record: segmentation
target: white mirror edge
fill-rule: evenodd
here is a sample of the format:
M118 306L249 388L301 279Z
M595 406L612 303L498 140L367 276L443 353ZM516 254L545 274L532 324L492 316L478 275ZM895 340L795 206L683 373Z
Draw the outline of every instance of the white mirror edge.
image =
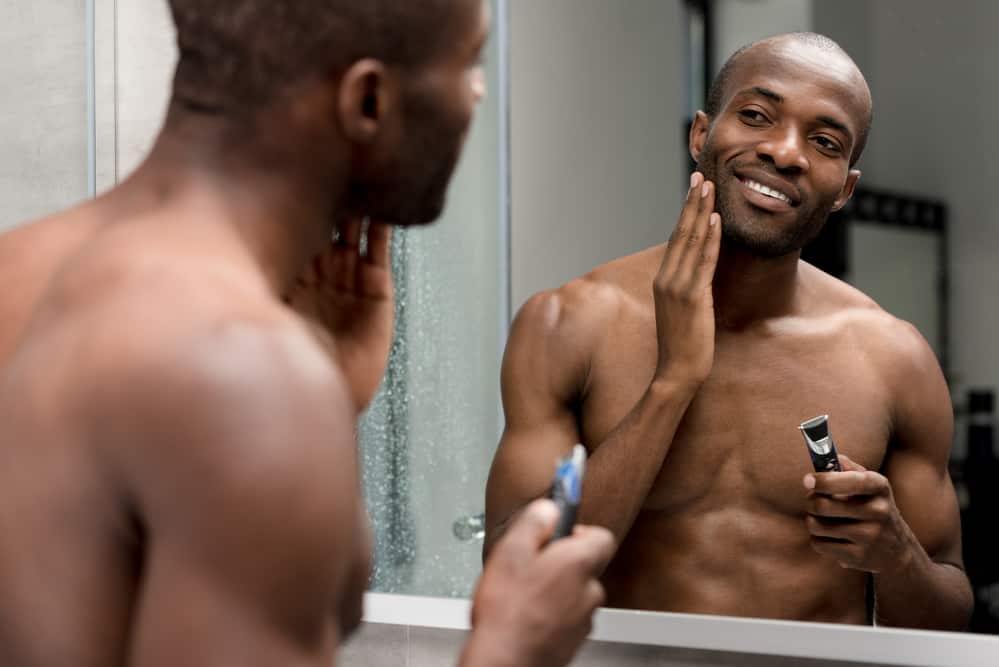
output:
M977 667L999 664L999 638L981 635L826 624L609 609L599 609L589 640L702 650L917 667ZM469 629L470 600L451 599L376 593L366 593L364 623L404 625L465 631Z

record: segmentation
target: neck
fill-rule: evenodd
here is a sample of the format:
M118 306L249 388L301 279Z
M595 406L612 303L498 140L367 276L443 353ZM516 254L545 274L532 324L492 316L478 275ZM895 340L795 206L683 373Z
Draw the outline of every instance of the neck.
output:
M165 127L145 161L133 175L110 195L109 200L132 209L169 211L172 226L191 226L194 233L209 234L219 232L245 253L261 272L276 295L283 295L304 267L327 244L346 189L346 160L319 157L331 151L331 137L304 132L287 119L261 118L250 127L236 132L226 120L179 109L175 103L170 109Z
M800 250L777 258L760 258L723 242L721 248L713 283L713 293L717 325L719 329L742 329L765 320L790 314L795 310L799 284L798 275Z

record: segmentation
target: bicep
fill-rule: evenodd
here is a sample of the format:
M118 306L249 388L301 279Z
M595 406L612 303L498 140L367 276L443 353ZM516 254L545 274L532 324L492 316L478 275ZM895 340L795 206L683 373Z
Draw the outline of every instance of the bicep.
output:
M886 468L886 475L891 483L895 501L901 515L929 556L936 562L949 563L962 567L960 518L958 501L949 473L936 462L916 453L901 451L892 455Z
M573 403L580 393L584 378L585 342L564 334L565 322L558 312L558 296L548 292L535 297L524 306L514 323L504 356L501 378L505 428L491 467L486 492L486 513L487 533L491 533L524 505L545 493L550 485L558 458L567 454L580 439Z
M959 505L948 467L953 435L953 411L949 390L933 352L920 336L912 330L912 343L896 381L896 407L893 439L882 471L891 483L896 504L902 516L931 558L936 561L961 565L961 538Z
M507 425L491 466L486 491L486 530L490 533L528 502L545 494L549 489L555 470L557 459L568 454L579 439L574 420L571 415L538 420L530 424Z

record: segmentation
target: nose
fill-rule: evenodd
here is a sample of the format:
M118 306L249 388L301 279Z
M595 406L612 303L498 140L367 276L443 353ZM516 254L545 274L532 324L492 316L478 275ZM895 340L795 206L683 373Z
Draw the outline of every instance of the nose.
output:
M771 162L779 171L786 172L801 173L808 170L809 164L805 149L804 140L797 128L791 127L780 127L774 129L765 140L758 145L757 152L761 159Z
M483 102L487 95L487 87L485 74L482 68L477 68L472 75L471 87L475 103L477 104Z

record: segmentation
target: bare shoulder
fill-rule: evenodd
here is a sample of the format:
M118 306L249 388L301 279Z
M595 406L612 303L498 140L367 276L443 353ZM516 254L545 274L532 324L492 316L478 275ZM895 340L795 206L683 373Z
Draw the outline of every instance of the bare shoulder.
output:
M591 363L600 348L637 317L652 317L652 282L664 248L660 246L603 265L556 288L535 294L523 304L514 320L503 361L502 384L506 390L525 393L524 387L535 387L549 398L554 397L563 404L581 396L588 381Z
M71 213L65 213L20 226L0 235L0 283L9 286L16 285L18 289L8 289L0 293L0 310L4 315L0 322L0 360L5 359L13 350L35 307L61 262L87 240L96 228L95 218Z
M220 303L217 312L207 312L204 296L185 307L175 303L167 311L137 303L109 307L102 320L86 333L85 347L92 351L88 364L91 377L101 378L102 392L93 397L100 410L127 407L130 413L145 415L139 427L149 426L148 418L157 414L168 418L177 413L215 418L220 412L214 408L230 406L239 411L241 422L249 424L257 420L272 420L322 406L320 413L339 413L338 405L344 404L343 416L350 415L349 393L337 368L301 322L278 303ZM121 327L125 321L138 322L126 334ZM148 297L155 303L155 292Z
M529 329L536 334L553 335L562 342L576 342L585 344L602 338L637 306L641 308L650 304L652 297L652 283L665 246L657 246L631 255L611 261L555 289L547 290L534 295L520 309L514 325Z
M892 315L859 290L806 264L811 289L817 290L811 300L823 304L821 316L838 332L848 337L854 349L876 367L888 391L893 411L892 420L896 431L917 428L940 433L936 439L942 451L948 450L953 419L949 390L935 352L922 334L912 323Z
M819 314L830 318L854 336L868 354L873 355L873 360L884 365L887 370L895 369L902 374L920 370L925 365L937 366L936 358L929 344L913 324L888 312L871 298L856 288L808 264L803 262L802 269L810 294L808 298L822 309Z
M154 270L152 278L135 271L115 278L115 285L94 304L80 306L72 296L65 318L48 323L47 330L65 332L42 352L75 348L76 364L60 383L62 394L81 420L93 425L92 439L126 475L132 484L154 490L161 479L183 479L192 464L222 483L269 469L273 480L284 474L309 474L295 468L328 456L330 446L351 453L352 405L344 378L304 325L279 302L255 287L242 285L230 275L220 278L182 265L175 271Z
M361 545L359 529L360 495L350 393L337 369L301 325L275 305L231 303L211 317L197 303L188 310L174 308L172 314L188 323L159 333L143 328L144 340L122 342L115 359L99 360L100 382L90 383L92 435L143 527L151 554L138 652L157 651L158 632L178 622L176 608L223 634L238 636L251 647L276 633L281 645L323 646L320 638L359 612L342 607ZM190 602L207 600L204 607L192 611ZM265 623L247 623L242 611ZM93 349L107 349L106 338ZM95 334L99 340L109 333L103 329Z

